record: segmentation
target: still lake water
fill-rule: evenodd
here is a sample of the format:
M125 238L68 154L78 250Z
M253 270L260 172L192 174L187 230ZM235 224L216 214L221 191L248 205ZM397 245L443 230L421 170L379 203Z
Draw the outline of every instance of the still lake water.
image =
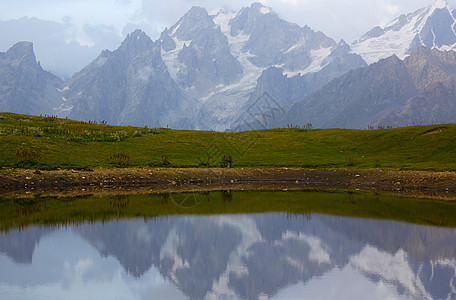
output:
M371 299L456 299L456 229L452 228L418 225L397 221L328 215L316 213L293 213L269 212L248 214L184 215L133 218L74 223L73 225L27 226L20 229L12 228L0 233L0 299Z

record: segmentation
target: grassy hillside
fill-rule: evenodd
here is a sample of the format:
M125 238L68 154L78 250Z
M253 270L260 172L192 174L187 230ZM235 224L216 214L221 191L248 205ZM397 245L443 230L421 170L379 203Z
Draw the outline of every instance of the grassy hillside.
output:
M8 113L0 113L0 168L30 168L35 169L80 168L153 167L220 166L224 155L226 163L231 155L233 167L290 166L320 168L371 168L375 167L388 168L449 170L456 170L456 124L438 125L373 130L321 129L279 129L234 133L225 133L201 131L182 131L167 129L157 129L113 126L46 117L27 116Z

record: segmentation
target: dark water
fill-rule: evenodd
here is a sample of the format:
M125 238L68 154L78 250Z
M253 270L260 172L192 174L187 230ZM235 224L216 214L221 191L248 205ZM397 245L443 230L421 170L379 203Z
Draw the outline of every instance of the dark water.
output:
M302 215L279 213L258 214L199 216L179 216L118 220L106 222L85 223L73 226L31 227L10 230L0 234L0 299L370 299L456 299L456 229L426 226L398 222L312 214Z

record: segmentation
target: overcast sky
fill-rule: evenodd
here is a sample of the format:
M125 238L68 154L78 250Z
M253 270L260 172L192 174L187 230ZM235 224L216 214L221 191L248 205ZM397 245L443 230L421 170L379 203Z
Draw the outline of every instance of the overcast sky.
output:
M254 2L245 0L93 0L0 0L0 51L4 52L16 42L22 40L28 40L34 43L37 58L42 61L42 66L63 77L70 75L95 58L102 49L116 50L125 35L137 28L144 29L154 41L164 28L172 26L191 6L204 6L210 11L219 8L237 10ZM319 30L337 41L342 38L350 43L376 25L384 26L402 13L408 13L432 4L435 0L265 0L259 1L270 7L284 19L302 26L307 25L315 30ZM448 0L452 5L456 0Z

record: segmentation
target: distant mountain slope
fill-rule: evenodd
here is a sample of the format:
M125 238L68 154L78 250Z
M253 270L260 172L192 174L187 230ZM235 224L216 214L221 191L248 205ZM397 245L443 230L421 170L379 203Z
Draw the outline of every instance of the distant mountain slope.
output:
M6 111L36 115L43 114L54 114L53 108L59 106L62 100L58 90L62 83L60 79L48 72L44 71L36 60L33 50L33 44L29 42L20 42L11 47L6 53L0 53L0 111Z
M182 94L180 89L170 76L162 59L159 48L144 32L137 30L129 35L118 49L113 52L105 51L96 59L80 72L75 74L66 84L64 91L64 97L68 100L67 105L61 107L61 111L69 111L69 118L100 121L104 120L111 124L162 127L171 126L175 128L194 128L188 117L189 113L186 108L192 104Z
M306 26L302 27L288 22L281 19L270 8L266 7L259 3L254 3L248 8L244 8L239 11L236 16L229 21L228 25L230 30L229 35L235 38L244 38L245 42L241 49L241 52L250 56L249 59L256 67L267 67L276 65L280 65L286 70L293 71L304 70L312 64L316 58L320 59L328 56L331 50L336 44L333 40L325 35L321 32L316 32Z
M265 70L259 78L255 90L250 96L248 105L253 105L264 93L268 93L280 106L285 106L292 102L300 99L318 90L335 78L345 74L350 70L367 66L366 62L358 55L350 53L350 47L342 40L331 52L329 56L323 61L324 67L318 72L303 74L305 75L290 76L280 68L272 67Z
M210 90L220 85L228 85L235 82L239 79L242 74L242 66L231 53L227 37L221 31L220 27L216 26L212 19L204 8L198 7L194 7L186 14L173 26L169 29L164 31L161 36L159 42L163 52L163 57L168 66L170 72L179 84L186 89L193 89L196 96L205 94Z
M220 82L207 86L202 90L194 86L190 88L177 79L180 84L190 95L195 96L199 103L199 107L197 116L198 128L223 130L234 126L256 94L260 93L257 88L259 84L258 80L263 72L269 68L279 68L288 76L292 77L302 74L309 74L309 79L306 83L307 88L303 91L296 91L300 98L336 77L341 75L351 69L366 65L359 56L349 53L349 46L343 42L339 45L321 32L316 32L306 26L302 27L283 20L270 8L259 3L255 3L248 7L244 8L237 12L220 11L210 17L218 28L214 29L212 23L201 8L194 8L174 26L164 32L160 39L162 46L162 55L171 73L180 74L182 69L193 74L198 74L197 64L190 67L181 61L186 44L198 44L193 40L185 40L193 37L189 34L183 36L180 31L195 33L203 22L208 29L201 33L210 44L213 38L205 37L210 32L215 32L217 36L221 34L226 36L231 56L224 52L214 52L203 55L206 59L211 58L214 63L220 60L229 63L222 66L231 82ZM197 11L204 16L197 22L190 22L188 15L193 11ZM226 49L225 39L221 39L224 43L216 49ZM287 104L296 99L282 97ZM208 77L216 79L218 75L211 72ZM276 83L269 87L274 90ZM322 75L314 75L323 70ZM232 57L237 62L231 63ZM204 54L207 50L200 50Z
M281 127L287 124L297 124L301 125L310 122L316 127L327 128L333 127L352 128L365 128L369 125L398 126L403 126L415 124L444 123L452 123L456 121L456 52L433 50L422 47L409 57L402 61L395 55L364 68L351 71L345 75L333 81L318 91L288 107L286 115L273 125Z
M376 62L380 59L395 55L402 59L414 52L413 51L422 46L444 50L456 49L456 11L449 6L445 0L436 0L433 4L428 7L420 9L407 15L402 15L394 20L384 28L375 27L352 44L353 52L362 56L369 64Z
M452 51L439 51L435 49L429 51L424 48L420 48L411 56L407 58L404 62L419 92L413 97L407 100L407 102L387 115L378 122L380 124L387 124L393 126L400 126L418 124L456 123L456 52Z

